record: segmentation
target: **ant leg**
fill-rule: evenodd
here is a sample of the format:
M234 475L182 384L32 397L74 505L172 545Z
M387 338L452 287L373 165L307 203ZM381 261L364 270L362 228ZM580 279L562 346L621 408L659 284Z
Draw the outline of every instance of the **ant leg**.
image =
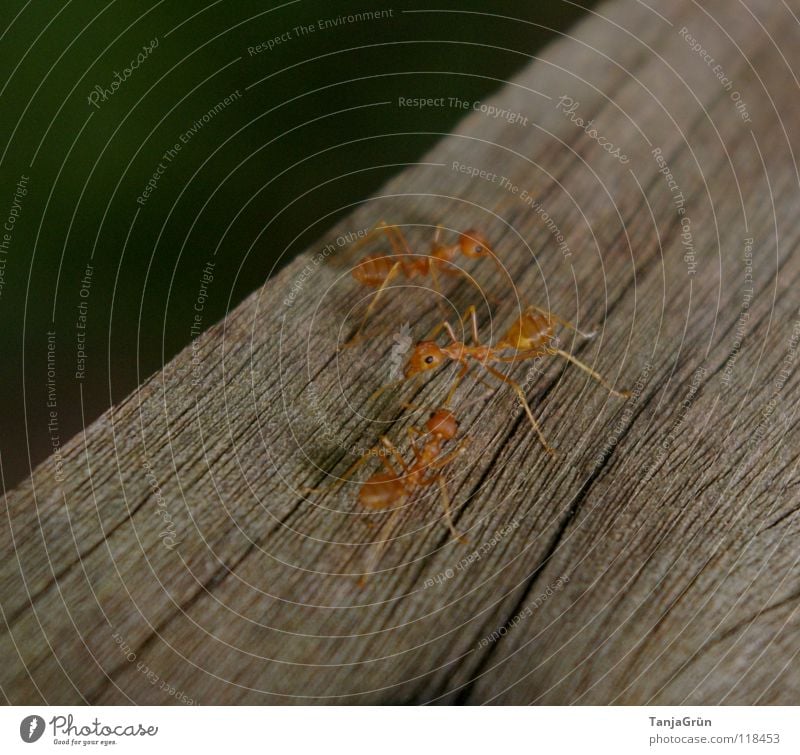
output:
M462 362L462 366L451 387L447 395L444 406L448 407L458 387L469 370L470 365L466 362Z
M469 437L462 439L453 450L433 461L429 466L431 469L436 470L440 469L448 465L456 458L464 452L469 441Z
M391 282L395 278L402 267L402 263L399 261L393 264L385 278L377 290L364 315L358 328L353 336L347 341L347 345L351 345L360 340L364 328L381 295Z
M624 398L630 397L631 393L627 390L619 391L615 389L597 372L590 367L568 353L560 349L547 349L548 353L560 356L583 370L604 387L613 395Z
M528 309L539 313L547 317L551 321L555 322L585 338L589 339L594 337L596 335L596 331L586 332L582 331L575 325L569 321L565 320L554 314L535 305L530 305Z
M475 304L468 307L460 317L459 321L462 326L471 318L471 334L475 345L479 345L478 330ZM447 320L443 320L428 334L424 340L435 340L442 330L447 330L448 334L453 342L458 341L452 327Z
M414 456L415 461L419 460L419 448L416 441L426 434L416 426L407 428L406 433L410 447Z
M430 341L434 341L443 330L447 330L448 333L453 341L455 341L455 333L447 320L443 320L427 334L423 340Z
M315 493L328 491L332 492L337 489L345 482L371 457L380 449L377 445L365 451L335 482L328 485L319 487L309 487L305 486L300 489L305 493ZM392 473L395 473L393 468L390 467ZM385 458L381 460L385 463Z
M395 520L401 509L399 505L391 514L388 520L379 533L372 558L366 568L366 573L359 578L358 585L363 588L366 584L367 577L376 571L382 555L388 543L388 535L394 525ZM382 435L381 443L392 455L397 463L404 473L408 474L409 469L399 452L388 437ZM400 476L387 457L383 457L382 462L396 480L401 480ZM415 459L417 456L417 449L414 445Z
M459 534L455 528L452 518L449 495L447 489L446 482L443 475L439 475L437 479L439 486L441 496L447 525L454 539L464 544L468 543L466 536Z
M535 418L531 410L521 386L513 380L507 377L501 372L485 364L480 365L497 378L503 382L510 385L516 392L531 423L540 441L547 453L554 457L555 451L547 442L538 423Z
M494 393L496 391L496 387L492 385L485 380L481 377L480 376L476 376L476 380L482 384L488 389L490 393Z
M476 314L476 310L474 305L470 305L467 312L470 312L472 331L473 344L476 346L480 344L478 330L477 318ZM462 320L463 323L463 317Z
M417 379L420 375L416 375L411 378L403 378L385 384L375 391L369 396L368 401L374 400L388 390L400 386L408 381Z
M447 525L455 539L465 544L469 541L467 538L456 531L451 514L450 499L446 487L444 475L440 474L435 476L440 488ZM429 465L431 469L436 470L440 469L446 466L464 451L469 439L465 437L454 450L441 457ZM430 484L433 478L429 478L424 484Z
M415 404L408 402L402 402L400 406L404 409L410 411L432 411L437 407L431 407L419 404ZM424 435L425 434L416 427L412 427L407 429L408 434Z
M397 226L388 224L382 220L374 227L378 230L384 233L389 241L395 256L411 255L411 251L410 247L404 234Z
M471 332L474 344L479 345L478 329L477 324L476 308L474 304L471 304L460 317L460 323L462 326L466 323L468 319L471 320ZM456 340L451 331L451 336L452 340Z
M468 319L471 321L471 333L474 345L480 345L477 321L476 308L474 304L471 304L464 312L461 316L459 321L463 328ZM449 324L445 324L446 327L450 336L453 341L457 340Z
M446 319L443 320L437 325L425 336L423 340L428 341L434 341L443 330L445 329L453 342L457 340L452 327Z
M395 521L402 508L398 506L390 515L387 521L378 533L376 543L375 541L372 555L365 567L365 573L358 579L358 585L361 589L366 586L367 578L376 571L384 551L388 544L389 540L389 535L394 526Z
M495 266L499 273L501 281L504 278L508 279L513 285L513 280L508 270L505 268L500 259L491 249L487 249L488 254L491 258Z
M371 394L368 400L370 401L377 398L381 395L386 391L390 389L399 386L406 381L401 379L402 380L395 381L385 384Z
M412 255L412 252L405 235L397 226L391 225L393 226L386 225L386 231L394 250L397 255Z
M408 402L401 403L401 407L409 411L423 411L432 412L439 408L441 408L442 404L438 403L431 405L415 404ZM425 436L427 433L416 427L411 427L406 430L409 435Z
M396 246L396 240L392 235L392 230L397 227L388 225L384 220L380 220L369 229L364 236L351 245L347 250L347 254L351 254L362 248L376 236L380 234L384 234L397 254L401 252Z
M461 316L459 321L463 328L467 321L470 320L471 335L474 345L480 345L478 330L476 308L474 304L468 307ZM449 323L445 321L442 326L448 331L448 334L453 342L458 341L453 330Z
M407 474L409 469L402 456L388 437L382 436L380 440L385 449L390 453L399 467ZM387 469L399 479L399 476L396 471L392 466L387 457L383 457L382 462Z
M518 351L511 355L494 357L492 361L503 363L513 363L520 362L546 354L548 352L543 348L529 349L531 350Z
M437 306L443 318L446 314L446 310L442 301L443 296L437 268L435 260L431 260L429 264L429 268L434 289L436 295Z

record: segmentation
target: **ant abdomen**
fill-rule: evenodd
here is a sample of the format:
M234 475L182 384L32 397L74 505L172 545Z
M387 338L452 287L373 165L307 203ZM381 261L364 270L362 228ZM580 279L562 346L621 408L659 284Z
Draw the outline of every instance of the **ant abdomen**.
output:
M471 229L460 234L457 242L449 244L439 242L442 226L437 226L433 240L426 253L416 253L399 227L388 225L381 220L356 246L360 245L377 234L383 234L393 250L385 255L367 255L352 271L353 278L363 286L377 290L361 320L361 324L348 342L352 343L360 336L367 320L378 304L379 298L397 276L401 275L407 279L431 277L433 288L440 295L439 274L456 275L467 275L456 262L459 254L471 259L491 258L498 267L503 268L488 246L485 236L477 230Z
M403 484L396 476L387 471L374 474L360 486L358 497L359 503L366 508L376 510L384 509L394 504L404 495L405 491Z
M368 255L355 267L352 270L352 276L356 281L365 286L372 288L376 288L381 286L393 264L391 258L386 256Z
M529 348L535 348L546 345L553 338L553 326L551 320L544 315L538 312L526 312L524 316L521 318L522 332L530 344Z
M442 408L432 413L426 424L426 428L428 432L445 440L452 440L456 435L458 431L458 424L454 414L449 410Z
M548 345L553 336L553 326L551 320L541 312L528 310L512 325L500 343L505 346L521 351L542 348Z

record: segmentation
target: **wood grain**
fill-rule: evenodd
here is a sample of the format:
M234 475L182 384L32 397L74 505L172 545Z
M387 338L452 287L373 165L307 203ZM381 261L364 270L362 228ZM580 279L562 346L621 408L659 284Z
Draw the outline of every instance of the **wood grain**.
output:
M52 459L5 499L8 526L2 528L0 686L8 703L174 704L183 695L199 703L795 703L800 691L798 517L797 345L800 338L797 147L800 134L796 4L615 1L600 7L503 87L489 104L528 116L528 126L473 111L418 164L409 167L165 367L63 448L65 480L57 482ZM448 485L466 546L449 538L436 490L426 491L394 518L378 573L356 586L389 516L360 511L354 498L363 470L337 492L304 493L304 486L326 485L384 432L402 446L405 428L425 418L400 406L403 400L433 406L447 386L452 372L369 399L402 357L393 337L407 321L418 339L440 319L436 296L421 281L399 282L368 326L372 336L356 349L336 350L364 302L335 239L367 228L381 218L401 225L414 244L425 244L439 223L448 235L475 226L484 229L509 272L502 277L482 261L464 265L473 280L450 277L443 284L450 316L476 302L487 339L513 320L519 303L535 302L600 333L590 342L563 332L564 347L635 395L621 402L573 367L551 362L528 380L527 395L558 457L545 456L510 389L486 396L482 385L469 381L454 401L468 450L448 468ZM682 35L683 27L709 51L732 83L729 91ZM572 116L593 120L594 136L557 104L563 95L580 104ZM507 178L504 185L453 169L455 162ZM730 91L739 93L752 122L742 120ZM627 163L609 154L595 136L618 146ZM320 265L314 262L327 243L337 250ZM516 365L509 374L526 382L528 365Z

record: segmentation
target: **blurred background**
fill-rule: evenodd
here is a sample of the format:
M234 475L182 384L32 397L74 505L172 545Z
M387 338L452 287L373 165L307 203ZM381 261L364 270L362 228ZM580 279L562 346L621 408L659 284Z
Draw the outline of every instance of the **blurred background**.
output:
M111 404L118 402L253 290L407 163L415 161L467 112L447 105L420 109L398 106L398 97L458 96L469 103L489 95L555 36L566 31L594 3L497 1L405 2L394 5L298 0L291 2L90 2L28 4L15 0L4 5L0 49L3 151L0 167L0 291L2 374L0 458L4 489L12 487ZM213 251L217 253L199 324L189 319Z

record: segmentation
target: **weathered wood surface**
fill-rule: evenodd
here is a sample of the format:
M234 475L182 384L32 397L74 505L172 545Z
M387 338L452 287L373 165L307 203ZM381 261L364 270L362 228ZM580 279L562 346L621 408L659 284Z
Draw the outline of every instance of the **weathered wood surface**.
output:
M796 703L800 686L798 516L797 341L800 333L797 152L800 103L797 2L619 2L602 6L503 88L492 102L530 117L528 127L473 112L423 160L404 172L301 258L289 265L190 348L65 448L66 481L57 484L49 462L8 497L0 569L2 616L0 684L7 702L173 703L148 672L200 703L358 702L575 703ZM510 390L479 402L482 385L467 386L455 400L469 449L447 472L459 528L470 536L468 546L449 540L436 496L426 494L397 518L378 573L360 590L354 583L386 518L358 511L353 483L334 494L304 496L301 489L343 471L354 459L345 449L371 446L382 431L401 442L404 427L420 418L401 410L401 399L431 403L449 381L444 371L424 386L368 400L393 365L391 334L409 319L418 338L438 318L433 296L416 289L391 296L372 326L380 334L359 349L335 353L336 334L360 295L344 266L307 263L339 234L368 227L379 218L407 224L409 237L421 244L438 222L453 230L481 225L495 243L522 297L603 329L590 343L566 338L567 348L636 394L627 403L613 398L575 369L551 363L527 391L558 458L545 457ZM513 292L483 264L468 264L493 308L480 310L483 333L495 331L514 316ZM576 111L629 158L627 165L612 157L555 105L563 94L581 103ZM679 33L683 26L711 53L747 106L752 122L745 122L717 76ZM506 187L452 170L453 160L503 175L536 198L554 226ZM453 308L482 301L476 287L448 278L445 289ZM695 260L685 259L680 219L688 217ZM672 193L653 149L659 148L680 189ZM166 540L162 509L174 520L176 546ZM527 366L511 370L525 381Z

